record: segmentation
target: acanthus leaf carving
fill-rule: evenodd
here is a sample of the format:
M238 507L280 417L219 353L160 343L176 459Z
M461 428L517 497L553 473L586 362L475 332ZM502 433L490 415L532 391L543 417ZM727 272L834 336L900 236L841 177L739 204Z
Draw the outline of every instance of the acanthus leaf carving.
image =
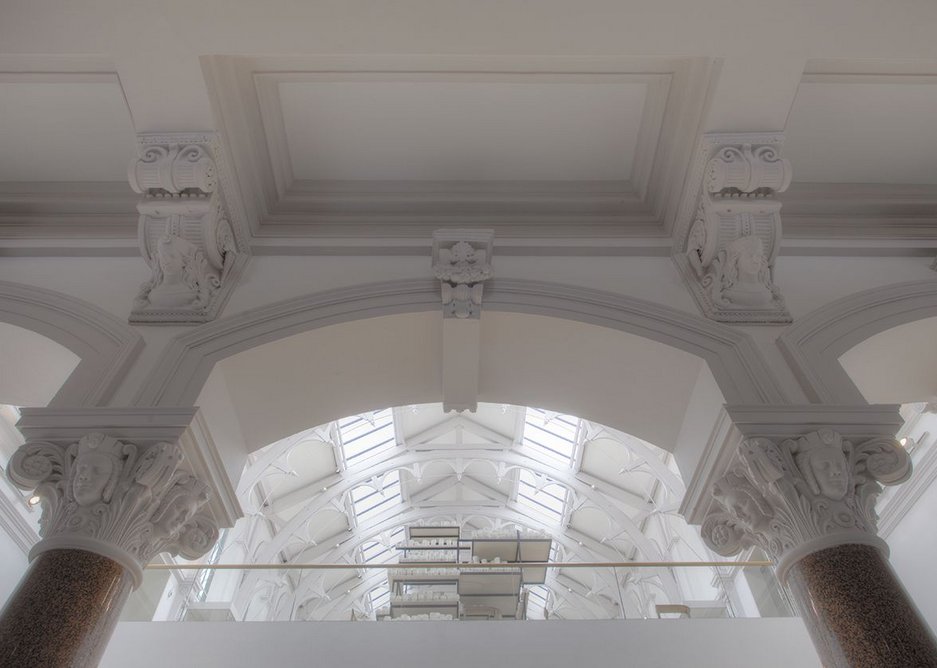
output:
M90 433L68 447L46 442L27 442L16 451L10 461L7 475L14 484L25 489L34 489L41 500L40 541L34 549L34 555L49 549L69 547L97 551L122 563L134 576L138 585L142 577L142 567L161 551L193 559L204 555L218 538L218 530L213 517L199 512L209 499L211 492L207 485L179 467L182 460L181 448L177 444L159 443L143 447L123 442L100 433Z
M791 322L783 298L774 280L774 266L781 240L780 202L773 197L787 189L791 181L790 163L779 156L780 135L708 135L701 146L695 182L690 185L696 199L695 215L685 237L685 246L677 249L675 259L704 315L718 321L755 324Z
M142 256L151 268L151 277L138 290L130 320L135 323L203 322L215 318L232 286L234 267L246 261L246 252L239 245L230 225L223 194L217 186L218 176L215 155L220 148L212 135L180 133L176 135L140 136L140 155L130 164L129 174L131 186L144 196L137 208L140 214L138 234Z
M491 259L493 247L493 232L489 230L437 230L433 235L433 251L432 264L434 276L441 281L441 294L444 317L452 317L462 319L479 317L482 301L484 282L492 277Z
M865 542L878 545L875 503L884 486L900 483L910 475L911 461L906 451L892 438L873 438L856 446L832 429L822 429L778 444L763 438L749 439L741 445L734 464L713 486L714 507L703 522L701 535L708 546L720 555L733 556L746 547L758 546L776 561L781 575L798 556L842 542Z

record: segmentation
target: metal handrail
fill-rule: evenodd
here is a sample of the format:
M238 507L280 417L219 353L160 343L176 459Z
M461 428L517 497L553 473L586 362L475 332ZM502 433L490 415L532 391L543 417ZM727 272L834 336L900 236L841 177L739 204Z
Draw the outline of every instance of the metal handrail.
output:
M488 569L503 569L507 567L540 568L645 568L742 567L763 567L772 565L772 561L760 560L751 561L677 561L673 562L657 561L638 562L634 561L618 562L513 562L487 563L445 562L416 562L373 564L323 563L289 564L278 563L272 564L161 564L155 563L145 566L149 570L340 570L352 570L369 569L373 570L442 568L463 570Z

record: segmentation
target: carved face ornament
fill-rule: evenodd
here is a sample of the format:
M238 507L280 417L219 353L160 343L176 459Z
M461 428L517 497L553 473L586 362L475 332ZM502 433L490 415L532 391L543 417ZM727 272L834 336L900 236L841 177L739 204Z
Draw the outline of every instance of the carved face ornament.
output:
M82 506L90 505L102 500L105 488L114 472L114 461L107 455L97 452L89 452L79 455L75 463L75 475L73 481L73 492L76 502Z
M809 455L809 465L820 493L833 500L842 500L846 496L848 489L847 465L844 454L839 448L828 446L813 450Z

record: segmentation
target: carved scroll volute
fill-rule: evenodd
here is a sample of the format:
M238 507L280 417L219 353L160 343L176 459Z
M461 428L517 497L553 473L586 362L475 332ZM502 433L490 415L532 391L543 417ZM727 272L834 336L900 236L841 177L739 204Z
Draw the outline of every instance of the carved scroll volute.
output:
M128 170L128 177L131 187L137 192L143 194L153 191L161 190L173 194L194 190L204 193L213 193L216 187L215 165L211 157L201 145L168 144L147 146L143 150L139 158L132 161Z
M22 446L11 459L7 475L20 488L33 489L42 500L41 541L33 548L32 556L51 549L72 548L89 550L118 561L132 573L138 586L142 580L142 567L160 551L196 558L207 552L218 538L218 531L213 517L199 512L210 497L209 487L179 467L183 456L178 444L160 443L142 448L98 433L91 433L68 447L46 442L30 442Z

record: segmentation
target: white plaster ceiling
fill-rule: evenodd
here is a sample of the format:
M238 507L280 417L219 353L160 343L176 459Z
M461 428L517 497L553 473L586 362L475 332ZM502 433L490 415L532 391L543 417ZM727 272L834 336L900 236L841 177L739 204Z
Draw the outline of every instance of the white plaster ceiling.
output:
M514 181L562 180L583 181L629 179L644 108L647 84L636 83L504 81L354 81L280 82L279 90L294 178L319 180Z
M937 112L937 77L919 77L911 78L866 76L852 79L834 76L813 77L809 76L800 84L787 125L783 154L793 164L795 181L830 183L937 184L937 133L933 127Z
M115 77L94 74L90 81L78 75L62 75L58 80L44 81L13 79L0 74L0 181L39 181L50 182L73 181L114 181L127 183L127 164L135 153L135 136L129 112L120 86Z

